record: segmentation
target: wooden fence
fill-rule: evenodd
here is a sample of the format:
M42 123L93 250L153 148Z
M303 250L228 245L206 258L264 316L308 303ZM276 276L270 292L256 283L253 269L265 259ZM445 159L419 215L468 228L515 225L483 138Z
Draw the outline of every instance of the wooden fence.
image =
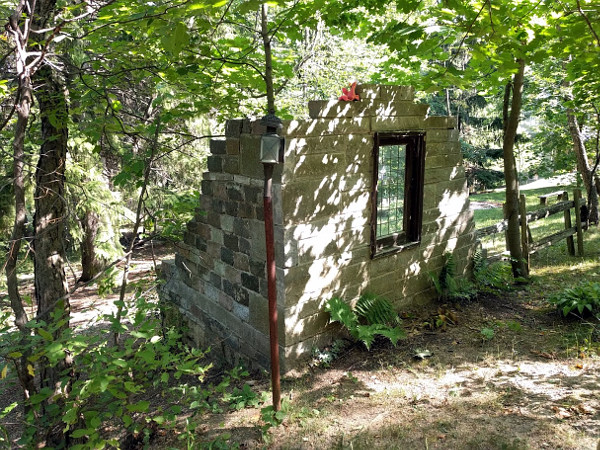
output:
M567 250L570 255L575 255L575 249L574 236L577 236L577 254L582 257L584 252L583 245L583 229L581 213L581 206L583 203L580 190L576 189L574 192L573 200L569 200L568 193L564 190L560 201L554 205L542 208L536 211L526 213L525 198L523 194L520 197L520 210L519 219L521 231L521 237L523 252L529 266L529 255L543 248L565 239L567 240ZM563 212L564 222L564 230L543 237L534 242L529 229L529 223L546 218L552 215ZM502 220L496 224L476 230L477 239L503 232L507 229L508 224L507 220ZM503 254L497 254L487 257L491 260L497 260L502 259ZM571 209L575 210L575 226L572 225Z

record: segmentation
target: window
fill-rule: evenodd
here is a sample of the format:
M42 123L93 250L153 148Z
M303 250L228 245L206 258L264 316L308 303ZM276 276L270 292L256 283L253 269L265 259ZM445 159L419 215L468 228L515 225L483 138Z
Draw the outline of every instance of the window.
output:
M419 242L421 237L425 143L425 137L424 133L376 133L374 141L374 167L372 199L371 236L371 258L400 250Z

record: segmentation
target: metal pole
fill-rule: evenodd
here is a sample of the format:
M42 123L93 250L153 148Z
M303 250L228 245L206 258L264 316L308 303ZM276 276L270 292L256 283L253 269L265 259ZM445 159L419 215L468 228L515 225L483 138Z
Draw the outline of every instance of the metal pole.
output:
M280 371L279 356L278 326L277 307L276 276L274 232L273 220L272 197L272 176L275 165L264 163L264 212L267 266L268 302L270 338L271 373L273 397L273 407L275 411L279 411L281 407Z

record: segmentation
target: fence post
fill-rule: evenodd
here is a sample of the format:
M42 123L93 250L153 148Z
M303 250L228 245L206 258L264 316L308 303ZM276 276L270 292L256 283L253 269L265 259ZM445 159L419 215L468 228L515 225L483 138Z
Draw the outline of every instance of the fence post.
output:
M526 212L526 202L525 195L521 193L520 197L519 208L520 219L521 235L522 251L525 261L527 268L527 272L530 273L530 264L529 245L528 226Z
M581 190L575 188L574 193L574 201L576 224L577 238L577 242L578 256L584 256L583 237L582 225L581 218Z
M564 211L564 220L565 230L568 230L572 228L570 208L566 208ZM575 254L574 240L572 235L566 238L567 244L567 248L569 255L574 256ZM569 200L567 191L564 191L563 196L563 201L567 201Z

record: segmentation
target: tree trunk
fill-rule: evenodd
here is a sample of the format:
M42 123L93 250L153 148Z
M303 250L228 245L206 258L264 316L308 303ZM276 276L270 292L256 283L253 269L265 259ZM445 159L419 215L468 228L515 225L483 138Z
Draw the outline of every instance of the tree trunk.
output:
M37 319L48 324L48 330L57 341L62 332L69 326L70 309L65 271L66 206L64 196L64 178L67 148L67 124L68 114L65 93L61 84L56 78L50 66L46 65L38 70L35 77L35 89L40 111L42 141L36 176L34 231L34 256L35 296L37 304ZM42 358L40 365L40 389L49 388L56 395L67 395L70 383L64 383L69 364L66 357L53 366L46 358ZM49 425L45 436L47 445L54 446L64 439L60 418L53 417L48 407L50 403L42 402L41 415L46 417ZM58 397L49 401L55 402L60 401Z
M508 109L508 103L510 92L506 93L504 99L504 133L503 142L504 172L506 184L506 200L504 210L505 218L508 222L506 235L507 247L510 254L513 277L520 278L528 276L527 267L522 254L519 220L519 187L517 169L514 153L514 147L522 101L522 94L525 64L523 60L518 59L519 67L513 78L512 89L512 99L509 114Z
M20 79L18 96L19 100L16 108L17 116L17 121L15 126L13 146L13 184L15 199L15 218L9 246L5 268L7 283L8 293L12 308L15 314L15 324L21 331L25 330L24 325L29 320L24 309L18 288L17 271L18 256L25 233L26 219L25 189L24 178L24 167L25 159L24 142L30 115L30 110L33 98L29 74L23 74Z
M81 227L84 233L84 237L80 246L81 251L82 273L81 277L79 279L80 282L86 282L91 280L99 273L102 268L102 263L97 258L95 246L95 241L99 228L99 217L96 212L88 210L80 220Z
M25 400L24 405L26 414L31 410L28 400L36 391L34 379L27 367L30 363L28 358L31 353L28 340L31 332L26 326L29 319L22 302L18 287L17 268L19 254L25 233L26 221L25 182L24 177L25 155L24 144L30 117L31 106L33 102L33 91L31 83L31 72L27 64L27 44L28 36L22 32L21 21L26 16L24 1L20 1L6 26L6 30L13 40L15 47L15 64L18 77L18 85L15 110L17 114L17 119L14 130L13 151L13 186L15 198L15 217L5 264L5 270L7 281L7 289L12 309L15 315L15 324L21 333L22 356L14 360L18 377L23 390Z
M569 131L571 135L573 143L573 149L576 155L578 171L582 177L587 193L588 218L591 223L598 223L598 195L593 170L590 166L586 148L582 134L576 117L573 110L569 108L567 111L567 119Z

